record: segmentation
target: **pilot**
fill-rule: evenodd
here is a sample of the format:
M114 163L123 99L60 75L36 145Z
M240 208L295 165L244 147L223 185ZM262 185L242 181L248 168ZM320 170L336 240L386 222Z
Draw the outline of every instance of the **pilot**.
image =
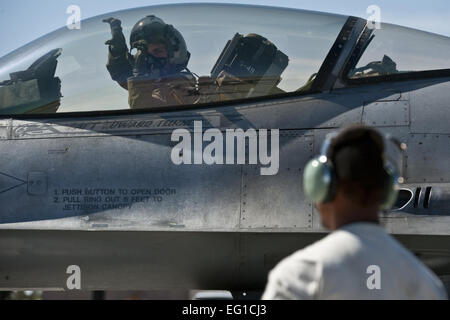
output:
M385 145L382 137L376 130L362 126L355 126L344 129L336 136L327 139L321 156L311 161L304 171L305 192L318 209L323 226L332 231L328 236L304 249L296 252L279 263L269 274L269 281L262 299L331 299L335 300L348 299L446 299L447 295L441 281L410 252L384 230L380 223L378 213L381 208L385 209L392 205L397 195L395 182L397 178L388 161L384 159Z
M110 24L112 35L112 39L106 42L109 47L107 68L113 80L129 91L129 104L132 109L150 108L178 105L185 105L197 103L198 93L196 87L196 79L187 68L190 57L185 41L180 32L156 16L150 15L138 21L131 31L130 42L131 50L136 49L136 54L132 55L128 49L122 29L120 20L111 18L102 21Z

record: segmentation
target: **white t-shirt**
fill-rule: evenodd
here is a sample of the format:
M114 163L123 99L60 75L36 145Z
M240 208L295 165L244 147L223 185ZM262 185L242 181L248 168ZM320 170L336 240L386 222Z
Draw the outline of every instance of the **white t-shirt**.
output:
M347 225L332 233L323 239L293 254L282 261L270 272L268 285L261 299L267 300L286 299L419 299L447 299L447 295L443 285L439 278L379 225L368 223L356 223Z

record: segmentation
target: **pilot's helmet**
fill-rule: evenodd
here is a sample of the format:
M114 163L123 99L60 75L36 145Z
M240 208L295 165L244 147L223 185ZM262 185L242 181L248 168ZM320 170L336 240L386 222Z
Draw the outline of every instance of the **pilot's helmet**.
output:
M167 60L168 64L176 71L180 71L186 68L190 58L190 54L187 49L186 43L181 33L172 26L167 24L161 19L153 15L149 15L136 23L131 32L130 41L131 48L136 48L137 41L145 41L148 43L161 43L166 46L167 54L168 55Z

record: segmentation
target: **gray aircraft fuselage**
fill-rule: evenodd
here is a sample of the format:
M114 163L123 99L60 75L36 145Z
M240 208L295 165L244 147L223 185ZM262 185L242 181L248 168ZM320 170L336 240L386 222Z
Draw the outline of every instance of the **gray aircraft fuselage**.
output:
M0 119L0 152L2 156L0 175L0 289L35 288L65 290L68 265L80 266L82 290L142 290L172 288L201 289L260 290L264 288L269 270L283 258L325 236L317 211L303 193L303 168L310 159L318 153L327 134L347 124L366 124L393 135L409 147L403 163L404 181L398 208L380 215L383 226L441 276L450 275L450 160L450 74L434 74L355 85L343 83L340 76L349 55L355 47L357 38L348 37L315 93L255 99L213 106L196 106L175 110L41 116L8 116ZM184 128L192 132L196 121L201 121L204 129L279 129L279 169L276 175L261 175L261 164L177 165L171 161L171 153L176 143L170 139L174 130ZM359 35L365 27L365 20L359 19L350 31Z

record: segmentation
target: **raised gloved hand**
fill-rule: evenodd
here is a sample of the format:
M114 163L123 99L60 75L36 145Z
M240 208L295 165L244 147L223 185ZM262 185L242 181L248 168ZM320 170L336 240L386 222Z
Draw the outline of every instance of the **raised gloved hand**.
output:
M109 46L111 54L114 56L125 54L128 52L128 49L125 38L123 34L121 24L121 20L113 18L103 19L103 23L108 23L111 29L112 39L105 42L105 44Z

